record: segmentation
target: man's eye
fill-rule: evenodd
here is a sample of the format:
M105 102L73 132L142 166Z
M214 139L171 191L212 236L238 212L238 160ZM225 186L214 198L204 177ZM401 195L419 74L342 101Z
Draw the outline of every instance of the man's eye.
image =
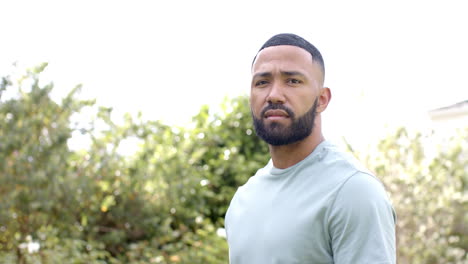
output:
M289 78L288 83L293 84L299 84L302 82L300 80L296 79L290 79Z
M264 80L260 80L260 81L255 82L255 86L261 86L267 84L268 82Z

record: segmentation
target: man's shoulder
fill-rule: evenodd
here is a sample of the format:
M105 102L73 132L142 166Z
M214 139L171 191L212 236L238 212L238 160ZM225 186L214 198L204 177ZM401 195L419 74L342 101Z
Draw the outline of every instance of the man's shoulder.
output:
M369 170L352 154L348 152L344 151L339 147L333 143L327 142L322 148L322 156L319 163L320 169L328 174L337 174L344 180L350 177L355 174L360 173L369 174L367 175L373 176L373 173Z

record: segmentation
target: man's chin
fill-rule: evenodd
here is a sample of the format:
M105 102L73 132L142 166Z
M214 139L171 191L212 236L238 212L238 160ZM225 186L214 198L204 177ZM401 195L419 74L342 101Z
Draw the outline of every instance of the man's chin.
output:
M275 146L283 146L292 144L297 142L296 140L286 139L282 137L270 137L272 136L263 138L264 141L270 145Z
M286 130L290 125L289 120L278 120L272 119L274 120L264 120L263 125L266 128L273 130L279 129Z

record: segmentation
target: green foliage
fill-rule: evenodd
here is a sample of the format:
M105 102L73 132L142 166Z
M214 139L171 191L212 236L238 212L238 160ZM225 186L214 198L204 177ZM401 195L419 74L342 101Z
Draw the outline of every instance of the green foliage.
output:
M0 173L0 263L227 263L228 254L226 241L223 235L223 221L229 202L237 188L269 160L268 147L254 135L247 98L241 97L224 101L220 112L214 113L205 105L195 117L191 128L171 127L157 121L146 121L140 116L125 115L122 122L115 122L110 108L96 107L93 101L85 101L75 98L79 85L59 104L51 99L52 84L40 86L39 77L47 65L43 64L16 80L6 75L0 83ZM385 183L398 213L399 263L466 263L468 243L466 230L467 192L467 130L443 149L428 157L424 148L430 138L413 135L402 129L382 141L373 155L360 155ZM86 123L75 124L74 120L86 109L93 109L97 113ZM69 144L77 138L90 138L90 144L81 143L80 148L69 149ZM137 143L137 148L127 148Z
M205 201L210 205L204 209L209 210L207 214L213 222L223 219L229 203L237 187L245 183L250 176L257 170L265 165L269 158L267 145L256 137L251 119L248 101L247 97L239 97L229 102L226 100L223 105L222 112L218 114L210 114L207 106L203 107L199 114L194 117L195 128L192 131L190 141L198 143L191 145L190 153L193 153L189 162L199 169L206 187L202 194Z
M52 84L40 87L39 74L47 65L42 65L36 69L31 70L19 80L12 80L8 76L2 79L1 94L17 89L15 96L1 101L0 112L0 134L5 140L0 145L0 198L0 262L35 263L174 263L206 263L214 258L222 262L227 262L227 247L225 239L217 235L217 229L222 227L219 219L214 222L210 221L209 199L204 194L208 187L204 183L206 173L197 148L192 141L191 131L167 126L159 122L142 121L141 117L125 116L123 124L116 124L111 117L112 109L101 107L97 109L97 113L88 124L72 125L72 119L85 107L93 107L93 101L80 101L74 97L79 87L75 89L59 104L50 99ZM78 150L69 150L68 143L75 131L91 139L91 144ZM125 154L125 146L130 140L141 143L136 153ZM23 82L31 87L23 87Z
M424 264L451 263L468 263L468 233L467 229L468 217L466 213L468 209L468 129L461 131L459 135L444 143L443 148L436 150L433 136L423 136L419 133L411 133L401 127L396 132L379 143L376 151L370 155L361 155L361 160L367 160L368 167L373 169L386 186L390 194L398 216L397 226L398 250L399 263ZM433 155L428 155L433 151Z
M27 72L18 82L16 87L8 77L3 78L1 90L17 89L18 97L1 101L0 110L0 136L3 140L0 144L0 198L0 232L1 250L17 250L18 262L23 261L21 252L17 249L26 238L41 228L55 222L62 233L67 234L74 232L73 225L65 224L73 219L73 212L64 211L63 204L73 207L77 201L68 194L73 193L73 187L68 184L67 164L70 154L66 144L71 135L69 124L70 116L84 106L91 104L91 102L74 100L73 96L79 87L75 88L63 101L61 106L50 99L49 94L53 86L50 84L40 88L37 74L43 70L45 64ZM22 83L27 80L31 83L28 92L22 87ZM56 201L62 201L62 205Z

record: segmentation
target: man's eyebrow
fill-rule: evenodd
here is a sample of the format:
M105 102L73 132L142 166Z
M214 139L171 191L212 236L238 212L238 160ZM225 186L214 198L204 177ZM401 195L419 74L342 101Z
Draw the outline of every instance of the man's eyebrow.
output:
M301 73L303 72L295 71L283 71L282 70L281 75L288 76L300 76L305 77L305 74ZM272 77L273 74L270 72L259 72L261 73L255 73L252 79L259 78Z
M270 72L259 72L261 73L256 73L253 77L252 79L263 77L271 77L272 75L272 73Z
M287 76L300 76L305 77L305 74L302 73L298 71L282 71L281 74Z

